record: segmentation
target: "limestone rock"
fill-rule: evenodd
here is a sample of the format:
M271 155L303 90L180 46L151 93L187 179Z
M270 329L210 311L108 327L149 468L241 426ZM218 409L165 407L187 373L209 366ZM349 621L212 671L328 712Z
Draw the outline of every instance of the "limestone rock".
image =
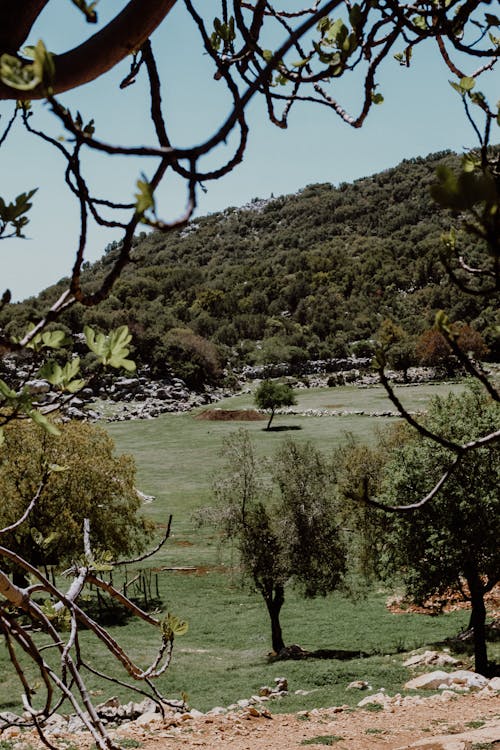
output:
M427 665L444 666L448 665L453 666L458 666L461 662L448 654L444 652L440 652L427 650L423 653L414 655L407 659L403 664L403 666L412 667L423 665Z
M421 675L411 680L405 684L405 689L443 689L447 688L458 689L472 689L479 690L486 687L489 683L488 679L474 672L466 670L459 670L449 673L439 670Z
M370 685L366 681L362 680L356 680L348 684L346 689L348 690L355 689L362 690L371 689Z
M363 699L358 703L358 707L362 707L370 705L378 705L385 706L389 704L390 700L384 692L380 691Z

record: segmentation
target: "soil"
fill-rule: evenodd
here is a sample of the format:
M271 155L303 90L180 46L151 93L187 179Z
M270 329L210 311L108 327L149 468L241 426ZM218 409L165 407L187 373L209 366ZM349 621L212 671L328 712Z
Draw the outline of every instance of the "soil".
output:
M373 711L362 709L340 711L336 709L317 709L292 715L267 713L252 716L248 711L229 716L206 716L183 722L181 727L160 725L143 730L119 731L121 736L135 739L141 742L141 750L171 750L179 748L226 748L230 750L297 750L305 746L319 747L329 744L341 750L393 750L415 746L427 750L440 750L447 747L451 750L500 749L500 696L466 695L451 697L445 694L446 700L440 695L424 699L419 703Z
M136 747L140 750L194 750L198 748L219 748L223 750L299 750L305 746L318 747L330 745L340 750L457 750L500 750L500 695L489 692L456 694L446 691L425 698L417 697L403 699L404 705L392 705L376 710L364 708L332 707L299 712L295 714L272 714L272 704L257 708L253 707L225 715L204 715L194 718L186 714L162 720L158 715L146 714L138 720L109 731L118 746L123 739L125 747ZM76 747L80 750L89 750L95 747L88 733L69 735L63 732L49 735L54 747L63 750ZM15 750L42 750L40 740L32 733L20 735L18 730L12 728L5 731L2 740L9 740Z
M199 420L220 421L260 421L268 419L265 415L253 409L239 410L213 409L207 409L196 415L195 419Z

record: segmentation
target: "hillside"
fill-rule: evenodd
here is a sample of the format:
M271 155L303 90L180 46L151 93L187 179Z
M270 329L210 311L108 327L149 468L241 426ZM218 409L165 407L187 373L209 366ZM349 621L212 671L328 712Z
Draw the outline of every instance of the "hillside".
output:
M73 308L66 317L66 325L78 331L86 322L106 329L127 322L134 335L136 362L149 365L154 376L162 376L170 365L193 386L218 378L223 366L280 362L300 363L305 360L366 353L369 340L387 317L397 322L409 336L416 336L433 324L436 310L445 309L453 321L467 321L481 331L495 359L498 354L494 342L495 306L480 298L466 298L449 284L439 261L442 234L454 220L433 203L428 191L438 163L458 164L458 156L448 152L403 161L399 166L336 188L329 184L310 185L294 195L262 201L195 219L185 229L168 234L142 232L135 244L135 264L126 269L109 299L95 309ZM64 281L15 307L17 321L36 318L38 309L59 294ZM96 283L112 261L117 248L112 244L106 248L103 258L85 271L88 287Z

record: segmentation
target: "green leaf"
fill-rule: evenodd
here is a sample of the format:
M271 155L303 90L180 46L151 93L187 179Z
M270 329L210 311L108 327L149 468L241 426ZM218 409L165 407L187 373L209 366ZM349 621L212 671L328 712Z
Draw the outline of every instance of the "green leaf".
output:
M155 202L152 188L146 177L142 174L142 180L138 180L136 184L139 192L135 194L136 202L136 210L137 214L142 215L147 211L151 209L154 213L155 207Z
M9 399L16 399L18 395L15 391L10 388L4 381L0 379L0 394L6 398Z
M169 638L173 636L181 636L187 633L189 627L187 622L182 620L176 616L170 613L168 613L162 623L162 629L166 637Z
M46 331L36 334L27 345L28 348L31 348L37 351L44 348L59 349L66 344L71 343L71 339L67 336L65 332L61 330L56 330L54 331ZM33 330L34 325L30 324L28 328L28 333Z
M35 409L30 409L27 413L30 418L37 424L41 427L48 433L54 436L58 436L61 434L58 428L51 422L39 411Z
M39 40L34 49L34 58L33 67L35 75L43 85L45 89L50 90L54 80L55 74L54 56L46 48L42 40Z
M101 361L103 365L108 365L115 368L122 368L130 372L135 370L135 362L126 358L130 351L128 345L132 338L129 332L128 326L122 326L113 331L107 336L101 333L97 334L89 327L85 325L84 333L89 349L95 353Z
M362 24L362 15L360 7L358 4L354 4L351 8L349 12L349 19L351 26L355 29Z
M383 103L384 99L383 95L380 93L372 92L371 95L371 99L373 103L377 105Z
M420 29L426 31L428 28L427 22L424 16L418 15L413 18L412 21L415 26Z
M305 66L309 62L311 58L307 57L299 61L292 63L292 67L299 69Z
M468 92L472 90L474 87L476 82L474 78L472 77L463 77L460 81L460 88L464 91Z

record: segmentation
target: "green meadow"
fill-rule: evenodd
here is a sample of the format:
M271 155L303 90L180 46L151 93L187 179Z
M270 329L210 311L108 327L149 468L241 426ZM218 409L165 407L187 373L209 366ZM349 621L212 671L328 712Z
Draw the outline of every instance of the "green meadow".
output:
M297 390L298 410L357 410L365 414L310 416L276 415L271 432L265 432L265 422L210 421L197 419L199 412L163 416L154 420L114 423L107 426L119 452L133 453L137 464L137 487L155 499L144 506L144 512L162 526L173 515L172 534L165 547L146 564L157 578L164 609L190 622L187 634L177 639L171 666L157 684L162 692L175 699L186 693L191 706L204 710L251 696L262 685L272 685L275 677L287 677L291 696L273 704L273 710L287 711L348 703L354 705L361 698L356 691L345 691L350 681L364 678L375 688L383 687L390 693L399 692L409 673L402 665L406 651L441 643L467 626L468 612L461 611L434 617L411 614L392 615L384 604L391 591L380 588L360 592L355 601L338 593L314 600L303 600L290 588L281 614L285 641L322 654L308 660L275 662L269 659L270 637L266 611L260 596L243 584L231 549L222 549L216 530L196 527L192 512L211 503L211 483L221 464L224 438L242 426L252 434L259 455L269 457L284 438L312 442L327 452L351 433L364 442L373 440L376 430L396 421L394 417L369 417L366 413L392 410L381 387ZM144 666L153 655L157 641L154 629L131 619L126 625L110 627L114 637ZM3 642L0 648L0 708L19 708L20 687L8 666ZM410 410L422 411L430 398L464 386L443 384L401 388L401 396ZM117 666L86 632L80 638L89 662L118 676ZM88 676L88 682L96 700L114 695L130 701L128 689ZM221 409L245 409L253 406L251 392L216 404Z

